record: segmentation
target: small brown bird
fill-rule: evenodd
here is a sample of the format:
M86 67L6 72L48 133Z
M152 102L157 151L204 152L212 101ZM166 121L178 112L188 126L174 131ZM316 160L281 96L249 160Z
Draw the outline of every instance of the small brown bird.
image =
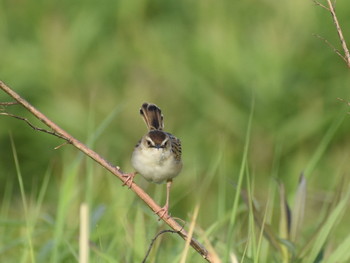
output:
M170 188L172 183L172 179L178 175L182 169L181 150L181 144L180 140L171 134L163 131L164 126L162 114L160 108L153 104L148 103L144 103L140 109L140 113L144 120L148 128L148 132L141 138L135 147L131 159L132 165L136 171L142 175L147 180L151 182L158 183L167 182L167 193L165 206L163 208L156 212L161 217L168 215Z

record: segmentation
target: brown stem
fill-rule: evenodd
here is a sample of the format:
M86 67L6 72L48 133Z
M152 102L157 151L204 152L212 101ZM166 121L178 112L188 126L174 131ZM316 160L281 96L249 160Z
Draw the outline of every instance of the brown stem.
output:
M335 24L336 28L341 44L344 51L345 56L348 68L349 66L350 68L350 54L345 41L341 28L336 15L334 7L331 1L329 0L327 0L328 6L329 6L329 10L332 16L334 24Z
M330 12L338 34L338 36L340 40L342 48L344 52L344 56L342 55L332 46L333 50L344 60L349 68L350 68L350 54L345 41L340 25L337 18L335 10L334 5L331 1L332 0L326 0L328 5L328 7L327 7L316 0L313 0L313 1L316 5L320 6ZM326 41L327 44L330 44L328 43L330 42Z
M127 184L128 176L129 174L122 171L118 166L114 166L97 153L89 148L78 140L76 139L49 119L19 95L2 82L0 80L0 88L25 108L33 115L51 129L54 133L59 135L58 137L65 139L69 144L71 144L91 158L110 172L117 177L124 183ZM161 208L150 196L141 189L138 185L133 182L129 188L134 192L155 212L159 211ZM193 238L191 238L190 245L205 259L209 262L215 262L211 254L203 245ZM175 231L186 241L188 237L188 233L171 217L165 217L160 218ZM21 118L25 121L27 119Z

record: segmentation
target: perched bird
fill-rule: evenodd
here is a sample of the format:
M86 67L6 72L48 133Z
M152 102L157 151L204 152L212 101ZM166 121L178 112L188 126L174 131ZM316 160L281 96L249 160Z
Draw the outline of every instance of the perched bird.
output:
M141 106L140 113L148 127L148 132L139 140L134 149L131 159L132 165L137 173L141 174L147 181L155 183L161 183L165 181L167 182L167 193L165 206L158 211L156 213L161 217L168 215L170 190L173 178L179 174L182 168L181 151L181 141L173 135L167 132L163 131L164 126L162 114L160 108L153 104L145 103Z

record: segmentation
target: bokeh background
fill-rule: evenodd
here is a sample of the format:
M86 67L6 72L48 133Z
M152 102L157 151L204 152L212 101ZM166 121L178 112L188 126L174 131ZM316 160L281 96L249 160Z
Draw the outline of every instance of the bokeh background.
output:
M253 117L248 158L249 170L254 182L254 195L263 206L266 202L270 182L276 179L285 184L288 198L292 200L300 175L308 166L329 129L336 129L320 159L307 175L309 197L305 231L309 235L324 201L332 194L340 176L349 173L349 138L350 118L346 104L336 98L349 99L349 70L339 56L322 40L312 34L318 34L340 49L339 39L329 13L309 0L185 1L132 0L128 1L78 1L1 0L0 5L0 79L21 95L60 126L81 141L88 144L108 160L131 172L130 158L134 145L147 130L138 112L142 102L154 102L163 110L166 130L182 139L184 169L172 186L171 213L188 221L196 204L200 204L198 223L204 230L227 216L232 205L243 153L249 117L253 109ZM156 228L160 225L133 193L121 187L121 183L69 145L53 150L63 142L52 136L34 131L23 122L2 115L0 122L0 198L9 205L1 218L6 221L19 220L24 214L11 140L15 146L28 203L35 201L45 179L50 173L39 217L51 218L36 223L39 228L55 219L67 174L74 173L73 186L68 215L62 219L65 225L77 225L78 203L88 200L92 211L99 211L103 240L108 244L117 230L122 238L131 232L125 225L132 224L135 214ZM3 228L8 237L2 253L8 258L16 258L19 245L5 246L21 236L20 231L5 224ZM350 40L350 7L346 1L337 1L337 13L346 38ZM139 176L137 180L160 204L164 201L165 185L149 185ZM52 251L46 246L52 238L50 227L45 227L45 237L34 245L43 259L49 259ZM126 262L137 257L137 251L120 246L127 256L117 255L115 261ZM19 106L12 106L8 111L28 118L38 126L43 127ZM225 221L222 220L220 231L215 232L214 239L225 242ZM113 228L114 220L125 222L120 231ZM144 232L148 240L155 234L145 226ZM0 93L0 101L10 101L6 94ZM335 236L341 240L344 234L341 227Z

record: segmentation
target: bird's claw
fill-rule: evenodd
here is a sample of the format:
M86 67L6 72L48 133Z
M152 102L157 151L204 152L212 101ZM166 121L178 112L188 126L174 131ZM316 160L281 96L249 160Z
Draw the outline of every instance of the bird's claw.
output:
M169 212L168 210L168 206L166 205L154 213L157 214L159 217L158 221L159 220L161 220L164 216L166 219L170 218L170 214L167 212Z
M127 185L129 189L130 187L131 189L131 186L133 182L133 178L135 177L136 173L136 172L134 173L125 174L122 176L126 178L122 186L123 186Z

